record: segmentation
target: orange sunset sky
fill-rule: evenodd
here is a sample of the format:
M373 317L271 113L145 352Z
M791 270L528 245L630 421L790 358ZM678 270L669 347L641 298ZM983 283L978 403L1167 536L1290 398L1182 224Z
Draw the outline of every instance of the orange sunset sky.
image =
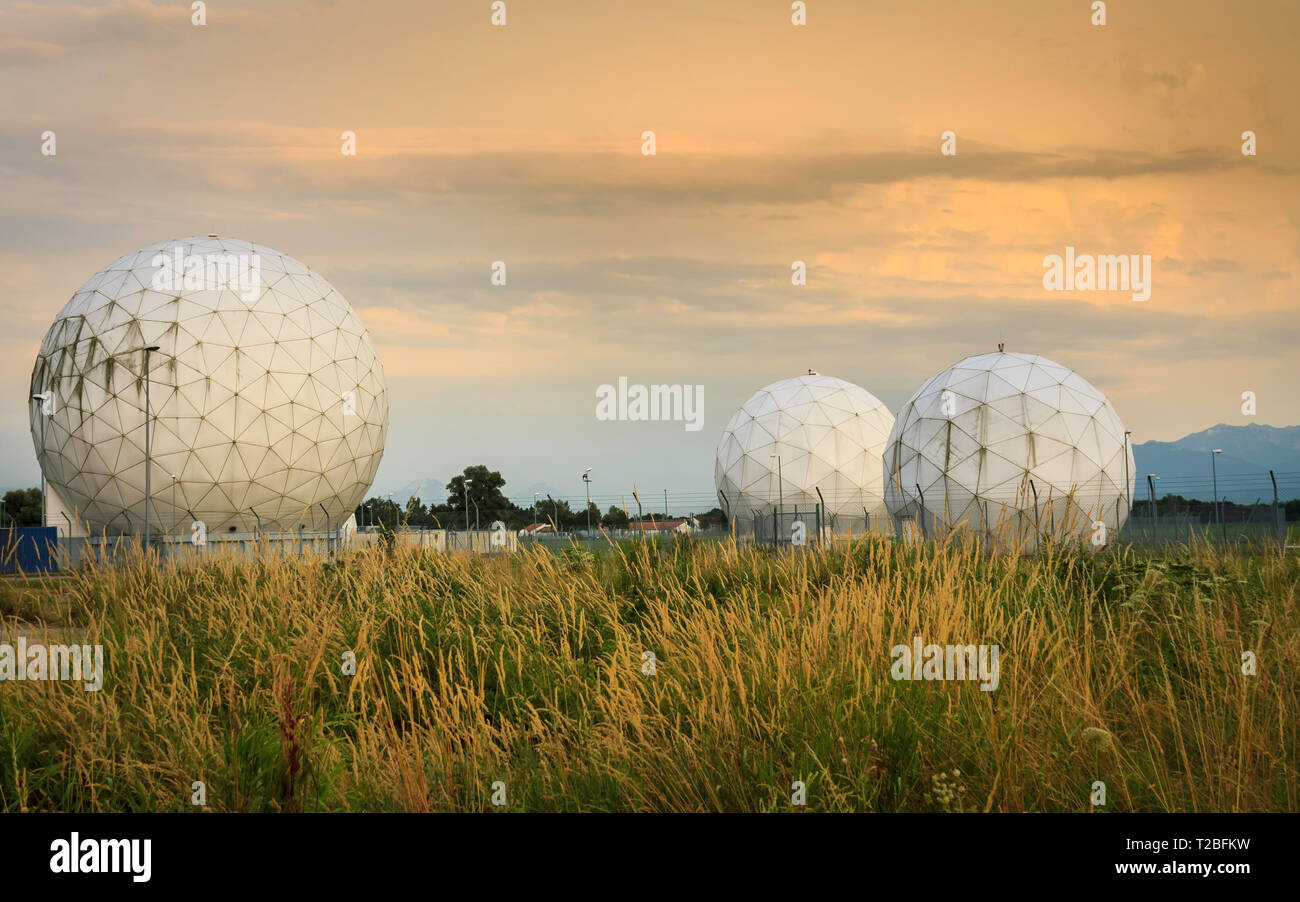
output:
M1108 2L1105 27L1091 25L1090 0L1026 2L807 0L807 26L792 26L790 2L755 0L507 0L507 26L492 26L490 2L209 1L206 26L191 26L190 2L0 2L0 380L9 387L1 413L0 486L38 484L26 409L30 368L47 325L86 278L121 255L166 238L217 233L272 246L321 271L353 304L374 338L389 380L391 429L375 493L482 462L502 471L516 499L538 487L581 498L581 470L592 465L596 497L671 489L698 512L711 506L714 447L729 416L756 388L811 368L863 385L896 410L926 378L964 356L1006 345L1071 366L1109 395L1137 442L1174 439L1217 423L1300 423L1296 349L1300 237L1298 2ZM704 428L595 420L596 387L618 381L704 385ZM1042 258L1070 246L1082 253L1151 255L1152 297L1140 304L1127 292L1045 292ZM494 260L508 264L508 286L488 282ZM794 260L808 263L807 287L790 284ZM342 131L357 132L357 156L340 153ZM57 133L57 157L40 154L43 131ZM642 155L642 131L656 132L658 154ZM1256 132L1258 155L1241 154L1243 131ZM941 134L956 132L957 155L940 154ZM1254 419L1240 413L1245 390L1259 398Z

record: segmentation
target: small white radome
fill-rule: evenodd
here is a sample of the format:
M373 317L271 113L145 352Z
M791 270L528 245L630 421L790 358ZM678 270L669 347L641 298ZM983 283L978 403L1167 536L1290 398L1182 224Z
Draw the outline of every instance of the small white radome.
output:
M742 533L753 528L754 513L769 513L781 504L787 512L810 511L825 499L824 526L834 531L861 530L867 519L878 520L885 515L881 456L893 417L881 401L863 388L838 378L811 373L774 383L756 392L729 420L718 445L715 463L715 484L720 501Z

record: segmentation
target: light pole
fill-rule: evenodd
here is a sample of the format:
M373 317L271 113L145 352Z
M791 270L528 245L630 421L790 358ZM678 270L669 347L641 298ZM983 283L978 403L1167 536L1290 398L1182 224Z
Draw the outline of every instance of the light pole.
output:
M534 514L534 524L533 537L537 538L538 522L538 518L537 507L539 495L541 493L534 492L533 512Z
M589 537L591 533L590 490L589 492L591 467L587 467L582 476L586 492L587 510L587 531Z
M39 413L41 420L41 451L42 457L45 453L45 424L47 416L44 410L47 394L41 393L32 395L32 400L40 402L42 407ZM46 518L47 516L46 503L46 479L43 465L41 465L41 474L42 512L41 527L47 526Z
M778 471L779 510L783 516L783 477L781 471L781 458L779 454L771 454L769 458L775 458L777 462Z
M176 494L177 484L178 478L176 474L168 474L171 476L173 483L172 502L173 510L173 532L177 532L177 517ZM179 533L177 533L177 537L179 538Z
M1131 495L1129 469L1128 463L1130 439L1131 431L1126 430L1124 434L1125 493L1126 502L1128 509L1126 515L1126 522L1131 513L1132 502ZM1117 522L1117 532L1119 528L1119 524Z
M1215 507L1221 528L1221 537L1226 545L1226 526L1223 521L1223 514L1217 490L1217 475L1216 456L1223 453L1222 449L1213 449L1211 453L1213 486Z
M472 483L472 480L468 478L463 479L465 503L465 513L466 531L470 532L469 519L469 509L470 505L469 496L469 488Z
M146 405L145 442L145 503L144 532L146 548L150 543L150 528L151 482L151 443L152 421L150 390L151 381L150 374L150 356L152 352L160 350L158 345L144 347L145 357Z
M1158 520L1156 510L1154 494L1154 481L1158 481L1161 478L1152 474L1148 474L1149 500L1151 509L1150 513L1152 525L1152 535L1153 543L1158 545L1158 537L1157 532Z

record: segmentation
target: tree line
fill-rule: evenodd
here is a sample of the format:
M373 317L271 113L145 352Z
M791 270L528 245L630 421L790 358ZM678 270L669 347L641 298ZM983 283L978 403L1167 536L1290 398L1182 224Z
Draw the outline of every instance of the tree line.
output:
M494 521L502 521L509 530L516 531L533 523L550 524L562 532L587 529L589 515L592 528L620 529L639 519L613 504L603 514L594 502L588 502L581 507L571 506L568 501L542 497L535 504L521 507L511 502L503 492L506 482L499 472L482 465L474 465L455 476L445 485L447 499L440 503L427 503L417 496L401 504L382 497L372 497L357 508L355 514L358 526L380 526L386 529L416 528L463 530L467 528L488 529ZM726 526L726 514L717 507L696 517L702 527ZM645 521L664 519L661 514L640 517Z

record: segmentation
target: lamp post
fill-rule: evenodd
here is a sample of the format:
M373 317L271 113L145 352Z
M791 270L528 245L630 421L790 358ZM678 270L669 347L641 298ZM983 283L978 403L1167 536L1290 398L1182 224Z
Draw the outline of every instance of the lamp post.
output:
M1126 430L1124 433L1124 454L1125 476L1125 497L1127 506L1126 521L1131 514L1132 501L1131 496L1129 469L1128 462L1131 431ZM1116 527L1118 532L1120 524L1117 523Z
M1221 537L1226 545L1226 526L1223 521L1223 513L1217 490L1217 475L1216 456L1223 453L1222 449L1213 449L1211 452L1213 486L1215 507L1221 528Z
M533 512L534 516L534 524L533 537L537 538L538 522L538 518L537 507L539 495L541 493L534 492Z
M41 403L42 407L39 413L41 417L41 455L45 455L45 424L47 416L44 410L44 406L48 396L45 392L32 395L32 400ZM47 525L46 492L46 479L43 466L41 466L42 519L41 524L42 528Z
M146 406L145 441L145 503L144 532L146 548L150 543L151 468L151 444L152 418L150 394L151 379L150 374L150 356L152 352L160 350L158 345L144 347L145 357Z
M172 502L173 510L173 526L172 531L177 532L177 536L179 539L179 534L177 531L177 517L176 494L178 478L177 474L169 474L173 482Z
M771 454L769 458L775 458L777 462L779 501L779 510L783 516L783 477L781 471L781 458L779 454Z
M591 533L590 490L589 492L591 467L587 467L582 476L586 492L587 510L587 533L589 537Z
M469 519L469 509L470 505L469 496L469 488L472 483L472 480L468 478L464 478L463 480L465 503L465 513L466 531L470 532Z

